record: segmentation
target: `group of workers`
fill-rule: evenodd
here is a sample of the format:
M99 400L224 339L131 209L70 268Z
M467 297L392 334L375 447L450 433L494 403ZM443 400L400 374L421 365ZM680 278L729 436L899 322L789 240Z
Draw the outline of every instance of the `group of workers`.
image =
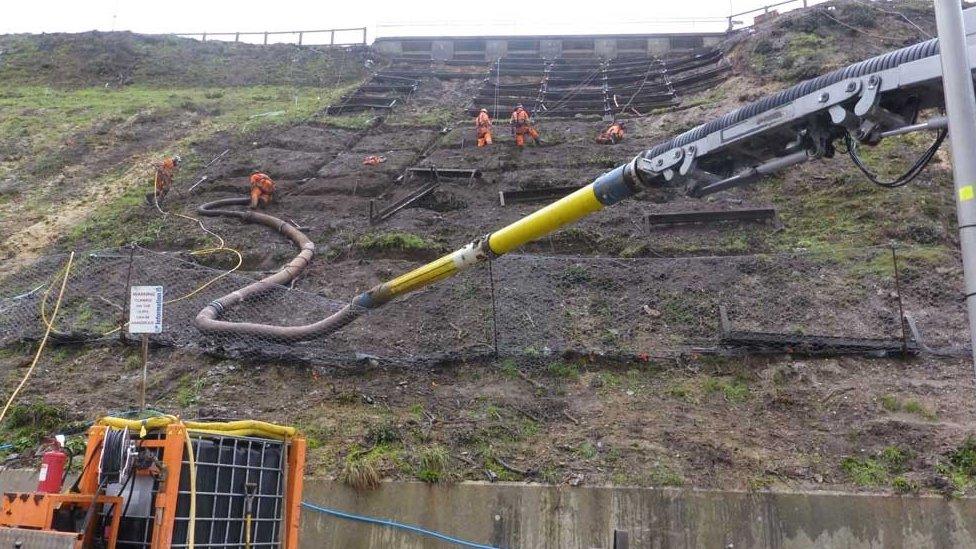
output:
M530 115L524 108L522 104L518 104L512 113L509 123L517 147L523 147L527 134L538 145L542 144L538 131L533 127ZM474 122L476 130L478 148L492 145L492 121L486 108L482 108ZM615 144L621 142L624 137L624 122L614 120L611 125L596 138L596 142L600 144Z
M182 159L178 156L167 157L155 165L154 184L154 191L146 194L146 200L151 205L161 203L170 190L175 176L179 169ZM266 207L270 204L275 191L275 183L267 174L260 172L255 172L249 177L250 185L250 198L249 209L256 209L260 207Z
M149 204L157 204L163 201L170 189L182 161L179 155L165 158L155 166L154 183L154 191L146 194L146 199ZM530 115L520 103L512 113L510 120L511 129L517 147L523 147L527 135L538 145L542 144L538 131L533 127ZM250 209L269 206L275 191L275 183L266 173L256 172L250 176ZM474 121L477 132L477 147L484 147L492 144L492 122L487 109L482 108ZM602 144L616 144L624 139L624 122L614 120L611 125L596 138L596 142Z

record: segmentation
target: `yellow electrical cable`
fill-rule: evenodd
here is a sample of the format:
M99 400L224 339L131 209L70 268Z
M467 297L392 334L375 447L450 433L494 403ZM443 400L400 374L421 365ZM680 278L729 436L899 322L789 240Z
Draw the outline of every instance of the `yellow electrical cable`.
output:
M61 279L66 267L62 267L51 280L43 296L40 306L40 310L43 322L47 328L51 328L52 322L48 321L46 313L46 304L52 289L57 280Z
M227 251L231 252L237 256L237 262L235 266L208 281L185 295L169 300L164 300L164 305L171 304L191 297L202 291L219 280L237 271L243 265L243 257L241 252L232 248L226 247L224 239L218 234L206 228L200 219L174 212L171 214L192 221L198 224L203 231L215 237L218 242L217 246L193 251L189 253L192 255L207 255ZM103 338L121 330L124 325L101 334ZM165 216L169 214L160 209ZM42 316L44 314L42 301Z
M171 304L193 296L205 289L217 281L231 274L239 269L243 263L243 256L238 250L225 247L214 248L199 250L191 252L191 255L202 255L220 252L221 251L229 251L237 255L237 264L231 269L220 274L194 290L180 297L165 301L164 304Z
M58 313L72 266L74 255L72 251L68 259L57 300L55 304L50 324L45 320L47 328L32 362L28 370L18 386L13 392L9 398L0 415L0 424L3 421L10 407L34 370L37 364L51 332L53 328L53 323Z
M194 452L188 431L184 437L187 450L190 475L189 483L190 485L190 495L189 518L187 541L187 548L193 549L195 545L195 531L196 509L196 466Z
M243 263L243 256L238 250L226 247L224 239L218 234L206 228L200 219L179 213L173 212L172 215L191 221L200 226L201 230L215 237L218 242L217 246L194 251L190 255L204 255L216 253L223 251L229 251L237 255L238 259L237 264L229 270L217 276L190 292L180 297L165 301L164 304L171 304L193 296L213 284L218 280L231 274L239 269ZM160 209L164 216L171 214Z

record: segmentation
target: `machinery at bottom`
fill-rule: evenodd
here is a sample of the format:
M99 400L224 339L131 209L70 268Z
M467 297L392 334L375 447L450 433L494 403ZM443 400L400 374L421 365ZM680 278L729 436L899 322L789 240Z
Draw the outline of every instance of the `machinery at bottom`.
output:
M306 445L294 428L256 421L206 422L182 421L172 416L158 416L143 421L105 417L90 429L81 474L69 489L61 492L61 482L50 483L52 476L64 478L60 470L42 467L38 491L27 493L4 493L0 510L0 547L68 549L83 548L201 548L205 547L298 548L299 518Z

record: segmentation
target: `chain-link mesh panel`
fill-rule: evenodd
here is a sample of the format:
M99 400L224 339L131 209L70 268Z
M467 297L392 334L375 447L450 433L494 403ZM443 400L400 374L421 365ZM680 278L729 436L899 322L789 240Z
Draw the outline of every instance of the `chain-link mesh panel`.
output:
M216 270L174 255L157 253L142 249L126 249L76 254L54 331L55 338L88 341L121 337L120 327L126 320L128 286L159 285L164 287L163 333L151 335L153 343L195 349L233 358L256 358L343 364L369 359L404 361L461 358L492 351L492 320L487 267L478 268L401 300L399 304L367 313L335 335L301 341L230 333L203 333L193 325L193 319L209 302L255 281L247 276ZM51 316L67 255L44 257L29 268L0 282L0 344L41 337L45 328L44 318ZM317 294L270 284L263 293L223 312L220 320L290 326L314 323L341 309L346 304Z
M109 340L124 336L129 285L160 285L164 287L164 333L151 336L156 343L241 359L265 359L342 365L372 359L404 363L462 359L499 352L508 355L572 352L628 356L671 354L691 350L736 350L748 352L864 353L887 354L916 349L911 330L901 328L899 309L903 306L932 346L961 348L968 340L958 257L909 249L898 252L898 278L891 248L719 257L637 259L522 255L506 256L403 298L376 311L370 311L332 336L301 341L225 333L203 333L193 326L193 318L209 302L255 281L251 277L199 265L188 254L164 254L136 248L77 253L53 333L56 339L83 341ZM29 267L0 281L0 345L41 337L51 314L68 255L42 257ZM265 292L222 313L221 320L294 326L315 322L343 308L344 302L294 288L271 286Z
M514 256L497 259L494 267L498 298L499 347L506 353L567 352L652 355L704 346L721 345L771 351L838 352L898 349L902 339L892 253L888 247L825 252L719 257L622 259L618 258Z
M128 263L128 252L111 250L80 253L75 255L53 332L55 338L69 338L86 341L100 338L118 327L125 304L121 297L125 295L125 268ZM40 338L46 330L46 322L51 319L68 259L68 253L41 257L30 266L0 281L0 344L5 345L18 340Z

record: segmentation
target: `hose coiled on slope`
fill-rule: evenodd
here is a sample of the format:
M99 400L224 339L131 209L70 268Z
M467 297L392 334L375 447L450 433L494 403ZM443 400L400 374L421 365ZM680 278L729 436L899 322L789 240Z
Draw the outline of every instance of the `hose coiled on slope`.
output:
M314 255L315 245L304 233L281 219L267 214L248 210L224 209L229 206L247 206L249 198L229 198L206 203L199 206L197 210L200 215L214 217L233 217L245 222L262 224L279 232L291 240L301 249L300 253L279 271L213 301L203 308L194 319L194 325L203 332L229 333L286 339L304 339L333 333L354 320L364 312L364 308L351 303L324 319L311 324L296 326L286 326L219 320L220 315L226 310L239 304L247 299L255 297L267 292L278 286L286 285L299 276L310 263Z

